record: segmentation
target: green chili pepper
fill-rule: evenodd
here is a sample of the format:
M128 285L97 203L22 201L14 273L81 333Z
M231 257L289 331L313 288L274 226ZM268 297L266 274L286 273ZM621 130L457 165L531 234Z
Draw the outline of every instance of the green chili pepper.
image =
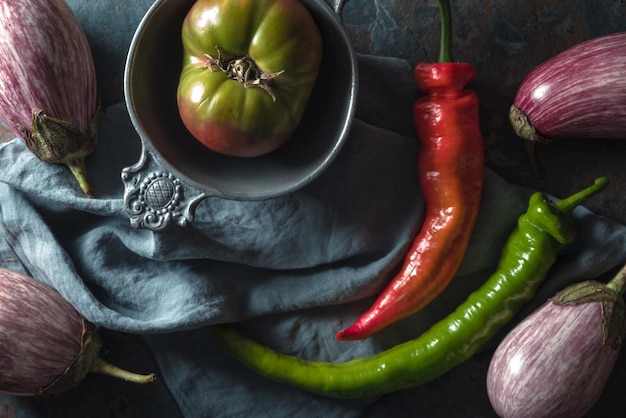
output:
M213 328L219 341L229 353L257 372L273 380L294 386L306 391L337 398L358 398L387 393L407 388L433 380L470 358L482 346L497 334L534 295L555 262L559 251L576 238L576 226L571 213L576 206L603 189L609 182L602 176L591 186L555 204L539 191L531 196L527 212L519 217L516 229L512 233L503 249L498 267L482 286L468 297L453 313L433 326L419 337L372 356L360 358L342 363L311 361L278 353L243 336L225 325L218 325Z

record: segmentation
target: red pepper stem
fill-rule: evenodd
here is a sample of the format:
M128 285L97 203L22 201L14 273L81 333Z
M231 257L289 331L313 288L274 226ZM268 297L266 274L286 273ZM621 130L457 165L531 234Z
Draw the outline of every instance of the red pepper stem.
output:
M607 283L607 287L613 290L619 294L623 295L626 288L626 263L615 276Z
M441 24L440 46L439 57L439 63L452 62L451 49L451 17L449 1L447 0L438 0L439 5Z
M559 210L563 212L571 212L574 208L582 203L586 200L595 195L604 189L608 184L608 179L605 177L600 177L595 180L593 185L590 186L585 189L580 191L569 197L561 200L555 203L554 206Z

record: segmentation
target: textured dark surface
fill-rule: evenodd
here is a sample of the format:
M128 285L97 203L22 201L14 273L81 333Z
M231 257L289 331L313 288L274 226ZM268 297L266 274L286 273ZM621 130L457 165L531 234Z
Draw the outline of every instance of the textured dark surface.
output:
M465 0L453 2L453 52L456 60L472 62L478 69L478 78L472 85L481 98L481 121L486 144L486 164L512 183L525 185L563 197L589 183L597 176L606 175L612 181L608 190L588 203L589 209L626 224L625 195L626 175L623 169L626 153L624 141L580 140L562 141L539 147L539 155L545 173L538 178L531 174L522 142L516 138L508 122L508 107L522 78L536 65L574 44L596 36L626 30L626 5L623 1L567 0L532 1L512 0ZM357 52L404 58L411 62L436 59L439 39L438 7L435 1L383 0L348 0L343 9L342 18ZM107 377L90 376L82 386L56 399L33 402L0 398L0 417L26 417L36 410L46 417L106 417L175 416L175 412L159 409L160 402L169 396L161 384L150 389L113 381ZM97 2L70 0L89 37L98 71L103 106L123 100L122 79L125 55L136 25L151 4L150 0L101 0ZM486 417L493 416L484 387L485 363L479 355L430 385L441 388L441 398L432 399L432 416L466 416L470 410ZM147 371L153 366L151 356L136 337L106 332L105 342L112 358L130 362L122 365ZM622 354L605 392L588 416L622 416L626 405L623 390L626 383L626 355ZM405 411L409 400L400 395L381 401L380 407L388 408L390 417L397 411Z

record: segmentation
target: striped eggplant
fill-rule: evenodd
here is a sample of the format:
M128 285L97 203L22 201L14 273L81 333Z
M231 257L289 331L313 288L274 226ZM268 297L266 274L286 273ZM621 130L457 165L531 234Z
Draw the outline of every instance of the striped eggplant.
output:
M571 418L582 417L596 402L604 389L618 357L625 328L626 307L622 295L625 287L626 265L607 285L593 280L572 285L563 290L518 324L502 341L494 352L487 372L487 390L490 401L495 411L501 418Z
M1 0L0 5L0 120L18 136L23 139L27 147L42 161L68 165L86 196L93 197L93 192L86 175L85 158L96 148L98 104L95 68L87 38L77 18L64 0Z
M626 139L626 31L599 37L575 45L539 65L528 74L519 87L510 110L510 120L517 135L524 139L543 142L560 138L577 138Z
M123 370L106 362L98 356L101 345L100 335L96 327L89 323L55 290L30 277L4 268L0 268L0 392L26 396L50 396L58 394L77 385L91 372L102 373L136 383L145 383L155 381L154 374L140 375Z

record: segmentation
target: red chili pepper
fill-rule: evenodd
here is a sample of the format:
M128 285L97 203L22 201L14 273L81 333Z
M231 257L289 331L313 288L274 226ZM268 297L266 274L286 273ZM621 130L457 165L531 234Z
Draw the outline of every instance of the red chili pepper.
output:
M366 338L386 327L421 310L440 294L449 284L458 270L466 252L479 210L482 191L484 164L484 148L479 121L479 101L477 95L464 87L476 77L476 70L471 64L451 62L449 53L450 23L449 6L447 0L439 0L442 19L442 37L439 63L418 63L413 71L419 89L428 94L414 103L414 118L420 145L418 160L418 171L426 205L425 219L420 231L414 240L401 269L382 292L372 306L349 327L337 333L336 338L340 340L356 340Z

